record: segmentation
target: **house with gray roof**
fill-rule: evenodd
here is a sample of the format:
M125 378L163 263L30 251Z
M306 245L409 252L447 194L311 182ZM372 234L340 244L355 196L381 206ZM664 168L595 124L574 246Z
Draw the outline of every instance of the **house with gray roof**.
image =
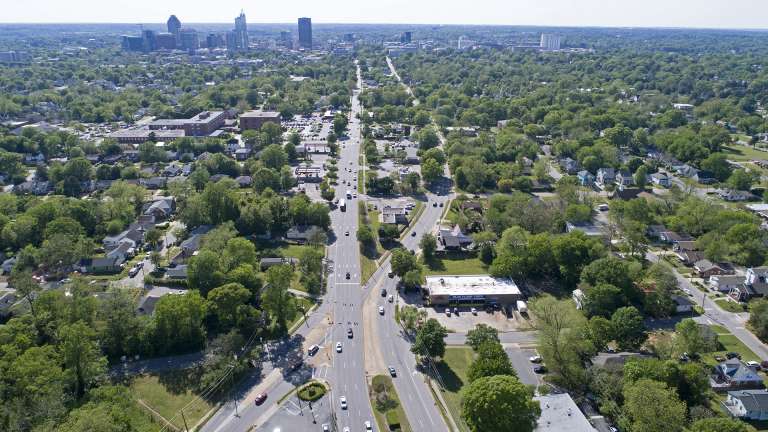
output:
M754 420L759 421L768 420L768 391L764 390L740 390L738 391L729 391L723 405L730 414L734 417L746 420Z
M533 397L540 403L541 413L534 432L596 432L596 430L585 416L568 393L554 394Z
M710 376L710 384L714 391L724 391L740 389L760 389L764 388L763 380L756 372L756 371L737 358L724 361L714 367Z

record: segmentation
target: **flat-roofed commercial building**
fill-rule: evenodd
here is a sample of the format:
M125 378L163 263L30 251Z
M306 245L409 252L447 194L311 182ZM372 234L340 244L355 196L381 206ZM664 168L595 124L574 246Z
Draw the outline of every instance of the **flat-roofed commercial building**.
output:
M168 130L155 130L145 127L139 127L116 131L108 135L111 138L115 138L119 144L140 144L149 141L153 139L159 142L169 142L185 136L185 131L176 129Z
M239 118L241 130L259 130L265 123L271 122L280 125L281 119L279 112L266 111L262 111L248 111L241 114Z
M487 275L444 275L440 276L427 276L425 288L427 289L430 301L434 305L443 305L461 303L487 303L510 304L523 299L522 293L514 281L508 278L498 278Z

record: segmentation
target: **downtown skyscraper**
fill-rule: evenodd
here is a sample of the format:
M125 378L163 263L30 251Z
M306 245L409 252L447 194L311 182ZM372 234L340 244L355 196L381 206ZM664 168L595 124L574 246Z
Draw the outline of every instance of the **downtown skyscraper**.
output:
M306 17L298 18L298 34L299 48L310 50L312 49L312 27L311 18Z

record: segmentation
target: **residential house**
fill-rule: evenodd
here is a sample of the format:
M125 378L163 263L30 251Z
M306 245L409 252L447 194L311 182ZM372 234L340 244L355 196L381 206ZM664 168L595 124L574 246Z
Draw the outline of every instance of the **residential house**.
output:
M286 232L285 239L291 241L299 243L306 243L312 240L314 236L320 234L324 234L325 232L322 228L314 225L295 225Z
M2 270L2 274L10 274L16 262L16 257L12 257L3 261L0 265L0 269Z
M11 307L17 300L17 296L15 292L11 291L0 291L0 316L4 315L8 312Z
M153 201L145 204L142 214L154 216L155 220L166 220L171 217L175 210L176 206L175 197L158 197Z
M709 278L708 282L710 289L724 293L729 293L735 288L741 287L745 281L745 277L738 275L714 275Z
M153 288L141 299L137 308L137 312L142 315L152 315L159 300L166 295L182 295L186 294L186 291L181 289L173 289L165 287L158 287Z
M671 183L670 178L664 173L658 172L650 175L651 183L656 186L666 188L670 187Z
M187 278L187 268L188 268L186 264L181 264L173 267L169 267L165 272L165 277L169 279L182 280Z
M438 232L438 241L442 248L448 250L458 250L466 248L473 243L471 237L465 235L461 230L460 225L455 225L453 228L441 227Z
M603 188L608 185L613 184L616 176L614 168L599 168L596 174L596 181L597 185Z
M246 188L251 186L252 182L252 177L250 176L238 176L235 180L235 181L241 189L242 188Z
M693 311L694 303L687 297L682 296L678 295L673 296L673 300L675 303L675 308L676 313L689 313Z
M397 224L404 225L408 224L407 215L407 211L405 207L397 206L393 206L385 205L381 210L379 217L379 221L383 224Z
M649 225L646 229L646 235L651 239L661 240L660 239L661 233L664 232L668 231L666 227L663 225Z
M151 190L155 190L165 188L167 184L167 177L161 177L157 176L146 179L140 179L139 184Z
M630 359L646 359L653 358L653 355L636 352L617 352L613 353L601 352L591 359L592 365L601 367L622 366Z
M704 170L699 170L692 178L696 181L704 185L716 183L718 181L712 172Z
M239 161L244 161L248 159L251 155L253 151L249 148L245 147L246 148L238 148L234 153L235 159Z
M88 274L100 274L117 273L122 270L121 263L118 258L114 257L111 258L107 257L101 257L97 258L87 258L80 261L77 266L80 272Z
M729 294L733 298L738 301L746 301L753 297L765 297L768 293L768 266L761 266L759 267L753 267L748 269L744 277L744 282L742 285L733 287Z
M719 275L734 274L734 269L730 264L724 263L713 263L707 259L703 259L694 263L694 269L700 278L708 279L711 276L715 275Z
M720 363L714 367L710 376L710 384L713 389L717 391L724 391L740 389L761 389L764 387L762 378L750 367L737 358L733 358Z
M289 258L277 257L268 257L260 259L260 270L264 271L271 267L281 265L291 265L292 267L298 264L299 260L295 258L287 257Z
M182 173L182 169L179 165L173 164L169 164L161 171L162 175L168 177L175 177L181 174Z
M576 231L580 231L590 237L598 237L603 236L603 233L599 227L593 223L589 222L566 222L566 231L569 233Z
M181 252L174 260L189 258L195 254L199 250L202 238L206 234L213 228L209 225L201 225L189 233L189 235L180 245Z
M460 203L460 208L465 211L471 210L482 214L484 210L482 203L481 203L477 201L464 201Z
M135 255L136 250L134 246L129 242L122 242L115 248L109 251L105 254L107 258L114 259L116 260L116 264L120 265Z
M582 170L577 173L577 177L580 185L582 186L586 186L588 187L593 185L595 181L595 176L588 171L584 170Z
M565 172L569 174L573 174L577 172L579 167L579 163L571 158L565 158L560 161L560 165Z
M137 223L132 223L127 229L116 235L112 236L107 236L102 240L102 244L105 250L111 250L117 247L122 243L129 243L134 248L140 245L144 241L145 228Z
M716 194L722 199L729 202L739 202L755 200L757 197L749 191L744 191L728 189L719 189Z
M688 178L695 178L697 175L699 170L687 164L676 166L674 168L677 175Z
M48 181L44 181L33 180L29 181L26 181L14 186L13 191L18 194L30 194L40 196L46 195L53 190L53 185Z
M747 390L729 391L723 405L733 417L739 418L743 420L762 421L768 420L768 391L762 389L758 390Z
M634 180L632 175L628 171L624 170L620 170L616 175L615 180L616 185L620 188L626 188L634 185Z

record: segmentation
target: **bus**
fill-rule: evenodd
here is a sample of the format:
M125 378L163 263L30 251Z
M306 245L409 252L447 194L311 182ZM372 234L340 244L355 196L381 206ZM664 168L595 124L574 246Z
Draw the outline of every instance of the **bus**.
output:
M352 199L352 194L351 190L347 190L346 193L346 198L348 199Z
M339 207L342 212L345 212L346 210L346 203L345 199L341 199L339 202Z

